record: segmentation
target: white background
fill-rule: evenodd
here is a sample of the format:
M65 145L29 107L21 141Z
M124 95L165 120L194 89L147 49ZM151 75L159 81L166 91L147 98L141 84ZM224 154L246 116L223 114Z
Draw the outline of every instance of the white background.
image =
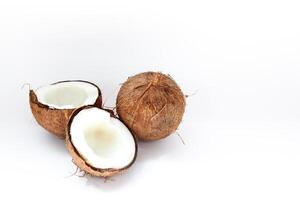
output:
M81 1L54 0L50 1L29 0L25 1L0 0L0 83L1 87L0 138L0 199L150 199L240 199L300 199L300 11L298 0L263 0L243 1L237 0L185 1L141 0L111 1L107 0ZM148 70L160 71L170 74L188 95L196 93L187 99L187 109L179 131L187 145L183 145L176 133L164 140L151 143L140 143L138 158L135 164L129 171L106 182L99 178L70 176L76 169L62 141L49 134L38 126L31 114L28 103L28 88L21 89L22 83L30 83L33 88L61 80L72 79L84 79L98 84L102 89L107 106L113 106L120 85L129 76Z

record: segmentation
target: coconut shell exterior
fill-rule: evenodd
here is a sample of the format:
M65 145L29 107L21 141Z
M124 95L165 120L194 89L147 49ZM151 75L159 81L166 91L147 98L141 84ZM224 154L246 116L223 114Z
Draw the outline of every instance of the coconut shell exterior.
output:
M38 99L34 91L30 89L29 96L29 100L30 106L32 113L36 120L38 124L51 133L57 136L62 139L64 139L65 138L68 121L72 113L76 108L74 109L58 109L50 107L38 101ZM98 97L94 105L98 107L102 107L102 97L100 89L94 84L86 81L81 81L76 80L76 82L85 82L94 85L98 90ZM53 84L58 84L64 82L69 82L67 81L61 81Z
M116 106L117 112L120 118L137 137L138 139L148 141L161 139L167 137L177 129L182 119L185 109L186 102L185 101L185 97L181 90L174 80L168 75L157 72L144 72L146 73L141 73L129 78L122 86L118 94Z
M72 158L74 163L82 170L87 173L93 176L102 177L107 178L105 177L110 177L116 175L117 175L127 170L135 161L136 160L138 147L137 146L136 138L133 136L135 143L135 154L133 159L130 164L120 169L115 169L111 168L103 169L96 168L89 164L84 158L84 156L79 153L73 144L70 132L71 125L75 116L82 110L85 109L91 108L94 106L84 106L74 111L71 116L67 126L66 138L65 139L66 146ZM108 111L109 113L110 112L111 116L117 118L116 116L112 114L114 112L110 111ZM106 110L106 111L108 110L107 109L103 109Z

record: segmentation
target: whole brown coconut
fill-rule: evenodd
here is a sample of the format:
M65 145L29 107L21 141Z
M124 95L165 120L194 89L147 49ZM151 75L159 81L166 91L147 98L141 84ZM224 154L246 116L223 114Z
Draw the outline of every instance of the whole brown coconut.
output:
M144 72L146 73L141 73L129 78L122 86L118 94L116 106L119 117L138 138L145 141L162 139L169 135L177 129L182 119L185 109L185 97L181 90L174 80L168 75L157 72Z
M62 109L60 108L56 108L41 102L38 98L35 90L30 90L29 95L29 101L31 110L38 124L40 125L48 131L62 139L64 139L66 134L66 129L69 118L74 110L80 107L81 106L79 106L72 108L66 108ZM88 84L96 88L97 92L97 96L94 102L90 104L98 107L102 107L102 98L100 89L94 84L86 81L78 80L69 80L67 81L62 81L48 85L51 86L68 83L77 83Z

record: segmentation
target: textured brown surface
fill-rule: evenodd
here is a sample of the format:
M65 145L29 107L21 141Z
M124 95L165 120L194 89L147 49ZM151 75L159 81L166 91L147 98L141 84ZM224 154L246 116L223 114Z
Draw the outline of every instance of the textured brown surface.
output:
M84 106L74 111L68 122L65 143L66 141L66 146L73 160L73 161L80 169L93 176L104 177L110 177L118 174L125 171L126 170L135 162L137 154L137 143L134 137L133 137L135 141L135 155L131 163L123 168L119 169L111 169L113 168L106 169L102 169L96 168L92 166L87 162L85 161L84 156L79 153L74 146L72 142L72 140L70 132L71 125L74 118L80 111L84 109L93 108L93 106Z
M50 108L50 107L39 102L36 95L33 90L30 90L29 95L29 100L32 113L34 116L39 125L40 125L48 131L63 139L65 138L65 134L68 121L72 113L75 109L60 109ZM101 93L98 87L95 84L89 83L97 87L99 95L94 105L98 107L102 107L102 98ZM56 82L58 83L53 83L55 84L62 83L60 82ZM87 82L85 81L80 81L83 82ZM63 81L61 82L65 82L67 81Z
M145 72L129 78L122 86L118 94L116 106L119 117L140 140L158 140L166 137L177 129L182 119L185 108L185 97L181 90L174 80L170 76L157 72Z

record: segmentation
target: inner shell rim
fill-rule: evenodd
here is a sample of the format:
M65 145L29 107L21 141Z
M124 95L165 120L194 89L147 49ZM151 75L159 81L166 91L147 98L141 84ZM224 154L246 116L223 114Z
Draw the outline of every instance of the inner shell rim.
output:
M85 165L92 169L92 170L97 171L101 173L109 171L111 172L120 171L127 169L131 166L132 166L136 159L138 150L137 141L135 137L125 125L118 118L114 117L113 118L117 119L120 123L124 125L129 131L129 133L133 140L134 144L134 155L128 164L123 167L117 168L98 168L94 166L88 162L87 158L81 154L75 146L72 139L71 128L71 126L75 117L77 116L77 114L83 110L88 109L94 108L102 110L106 112L108 111L99 108L92 105L87 105L75 110L72 115L68 122L67 135L66 139L69 144L71 145L72 149L77 156L85 163Z
M74 109L90 105L94 105L97 101L98 97L102 95L101 94L100 90L97 85L94 84L90 82L81 80L69 80L67 81L61 81L51 84L43 86L40 87L34 90L38 103L39 103L46 106L50 108L59 109ZM89 94L87 97L92 96L94 97L90 98L90 99L94 100L89 102L85 102L82 104L78 106L67 106L69 107L63 106L58 106L54 104L50 104L42 100L39 93L42 90L46 88L54 86L60 85L63 84L82 84L90 88L93 88L94 90L94 96ZM84 88L82 89L81 87L82 91L86 91L86 89ZM87 99L86 97L85 101Z

